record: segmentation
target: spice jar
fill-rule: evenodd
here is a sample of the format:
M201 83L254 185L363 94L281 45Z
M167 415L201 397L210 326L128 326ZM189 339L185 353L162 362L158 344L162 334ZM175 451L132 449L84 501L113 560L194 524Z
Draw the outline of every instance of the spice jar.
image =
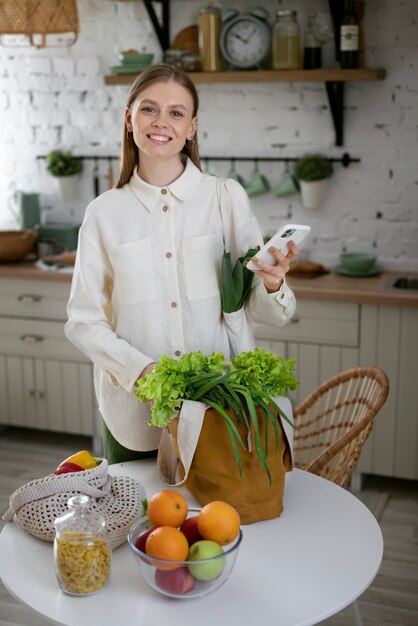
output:
M202 71L220 71L222 66L219 42L221 27L221 11L219 7L211 5L201 9L199 17L199 48L201 60Z
M73 595L90 595L104 588L109 580L111 565L111 549L107 534L106 521L100 513L89 510L90 504L90 497L85 495L72 496L68 501L69 511L57 518L54 523L56 533L54 543L54 554L56 573L60 587L65 593Z
M292 10L279 10L276 15L276 21L273 30L272 53L272 65L273 69L299 69L301 66L301 51L300 26L297 20L297 12Z
M170 48L165 50L164 57L164 62L168 64L173 65L177 67L182 67L182 62L183 58L187 53L187 49L183 48Z
M182 58L182 68L187 72L195 72L201 70L201 61L200 56L192 53L186 53Z

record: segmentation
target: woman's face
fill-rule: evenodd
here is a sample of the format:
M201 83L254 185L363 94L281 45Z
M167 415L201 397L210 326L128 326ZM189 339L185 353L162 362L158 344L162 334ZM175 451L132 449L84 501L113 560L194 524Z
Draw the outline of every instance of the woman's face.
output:
M154 83L142 90L130 108L127 108L125 118L128 131L133 132L133 138L140 152L152 156L162 158L169 158L179 154L184 146L186 139L192 140L197 128L197 117L193 115L193 100L191 94L182 86L174 81Z

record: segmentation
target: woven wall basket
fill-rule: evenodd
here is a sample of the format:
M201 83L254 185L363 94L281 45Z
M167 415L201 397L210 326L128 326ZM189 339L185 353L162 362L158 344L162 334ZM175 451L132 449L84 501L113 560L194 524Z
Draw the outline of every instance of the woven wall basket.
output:
M5 36L12 35L24 35L26 43L38 47L44 47L48 45L69 46L75 43L79 30L78 14L76 0L1 0L0 5L0 40L3 45L8 45ZM57 35L66 33L70 37L65 39L65 43L59 43L49 44L48 35Z

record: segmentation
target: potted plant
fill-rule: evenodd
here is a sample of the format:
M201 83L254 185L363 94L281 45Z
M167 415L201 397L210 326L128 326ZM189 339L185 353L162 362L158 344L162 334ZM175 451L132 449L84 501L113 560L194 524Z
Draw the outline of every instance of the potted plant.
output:
M302 202L305 208L318 208L323 202L325 198L328 180L332 175L333 171L331 161L324 155L317 153L305 154L296 161L294 169L294 174L296 178L300 183L302 198Z
M47 156L47 171L57 179L61 195L64 200L72 200L74 197L74 192L76 188L76 179L78 175L82 170L83 166L81 158L74 157L71 151L53 150Z

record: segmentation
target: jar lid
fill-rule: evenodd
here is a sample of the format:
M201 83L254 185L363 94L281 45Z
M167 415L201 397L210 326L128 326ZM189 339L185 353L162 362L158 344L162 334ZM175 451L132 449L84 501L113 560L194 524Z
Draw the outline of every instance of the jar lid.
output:
M297 16L297 11L288 9L284 9L282 10L278 10L276 14L277 17L289 17L296 18Z
M221 9L219 6L215 5L208 5L208 6L201 8L199 12L201 14L211 13L216 14L221 14Z

